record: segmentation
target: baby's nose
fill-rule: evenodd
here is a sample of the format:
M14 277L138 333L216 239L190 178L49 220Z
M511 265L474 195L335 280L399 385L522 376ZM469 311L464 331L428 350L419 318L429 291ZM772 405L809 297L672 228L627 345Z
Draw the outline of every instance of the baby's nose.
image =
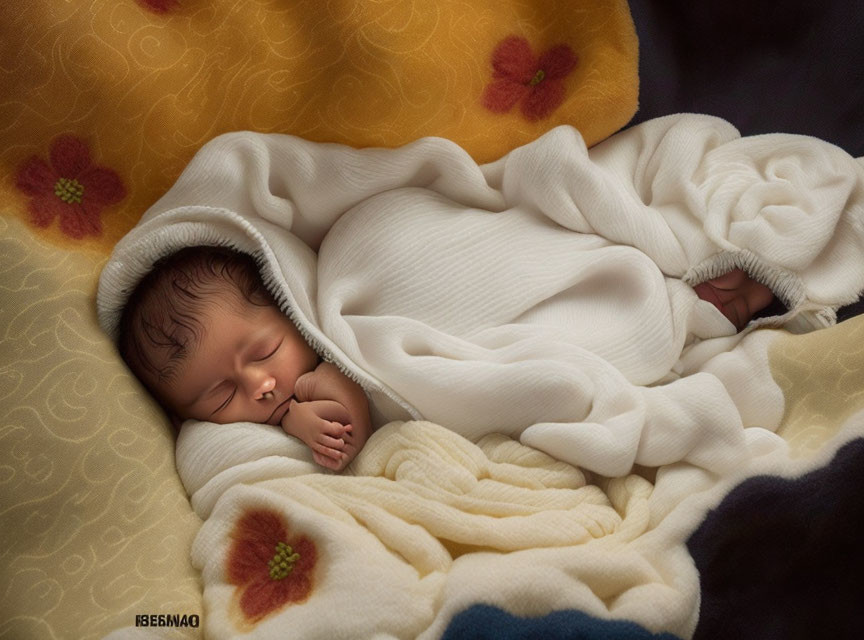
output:
M267 376L258 384L253 396L255 400L265 399L270 397L275 386L275 377Z

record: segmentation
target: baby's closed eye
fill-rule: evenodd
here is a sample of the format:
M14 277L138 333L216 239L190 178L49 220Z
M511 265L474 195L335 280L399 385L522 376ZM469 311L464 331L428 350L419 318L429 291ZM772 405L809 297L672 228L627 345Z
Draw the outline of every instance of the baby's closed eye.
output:
M230 404L233 399L235 395L237 390L236 385L232 385L229 392L228 388L224 391L220 391L220 394L215 397L220 398L224 398L224 400L211 412L211 416L216 414L225 409Z
M276 341L265 342L259 345L253 350L251 358L253 361L258 362L266 360L275 355L278 351L285 339L280 339Z

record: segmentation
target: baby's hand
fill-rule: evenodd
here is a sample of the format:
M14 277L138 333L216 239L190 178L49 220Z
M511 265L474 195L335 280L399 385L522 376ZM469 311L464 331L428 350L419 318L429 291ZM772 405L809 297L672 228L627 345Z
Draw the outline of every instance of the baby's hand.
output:
M744 328L754 315L769 305L774 300L774 294L768 287L751 278L747 273L740 269L736 269L721 276L696 285L694 289L699 298L712 303L739 331Z
M351 434L353 428L347 410L340 403L330 400L318 400L303 402L292 400L288 411L282 419L282 427L287 433L300 439L311 449L315 463L335 471L341 471L353 458L359 450Z
M294 394L298 402L292 404L282 423L287 433L301 438L312 450L315 461L325 467L339 471L349 464L364 445L371 432L371 422L367 398L361 387L346 376L333 364L323 362L313 371L299 377L295 383ZM296 416L292 418L295 408L299 409Z

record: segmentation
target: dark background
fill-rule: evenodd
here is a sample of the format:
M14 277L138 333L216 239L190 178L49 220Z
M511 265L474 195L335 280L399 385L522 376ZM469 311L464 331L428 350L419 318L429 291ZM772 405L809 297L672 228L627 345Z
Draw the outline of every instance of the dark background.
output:
M864 153L864 2L857 0L629 0L640 43L640 106L633 123L663 115L684 111L713 114L732 122L744 135L773 132L810 134L836 144L858 158Z
M719 116L734 124L743 135L780 132L811 135L834 143L856 157L864 156L864 0L629 0L640 44L640 106L631 124L664 115L681 112L705 113ZM864 299L837 311L839 321L864 312Z

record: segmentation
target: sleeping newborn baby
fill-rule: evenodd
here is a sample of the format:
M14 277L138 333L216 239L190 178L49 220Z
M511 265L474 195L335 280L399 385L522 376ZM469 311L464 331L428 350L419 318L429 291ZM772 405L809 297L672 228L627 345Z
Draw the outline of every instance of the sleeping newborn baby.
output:
M683 461L721 474L739 467L748 456L783 443L774 433L785 414L784 394L771 375L771 346L781 332L757 330L776 326L800 333L834 324L838 307L853 302L864 287L864 166L839 148L812 138L780 134L742 138L732 126L717 118L684 114L642 123L588 150L576 130L563 126L489 164L478 165L462 148L442 138L425 138L396 149L357 149L281 135L241 132L220 136L201 149L172 188L117 245L101 276L97 300L100 324L119 344L130 366L176 419L221 423L249 421L278 425L310 447L318 464L339 471L355 456L373 428L394 420L422 419L442 425L473 441L493 432L502 434L582 468L608 476L625 475L637 464L651 468ZM239 254L189 247L233 247Z
M332 364L321 360L290 319L281 312L260 278L257 266L251 256L220 247L189 247L160 259L136 287L121 315L118 348L125 362L178 425L188 419L224 424L243 421L279 426L309 446L316 463L338 472L355 458L371 432L368 402L362 388ZM715 305L739 329L773 300L772 292L739 269L694 287L699 296Z
M189 247L158 261L150 273L140 282L121 316L118 346L124 361L178 424L190 418L222 424L244 421L281 426L286 433L303 441L311 450L314 460L323 467L338 471L348 464L367 440L371 429L367 400L360 386L345 376L334 364L322 362L288 317L281 312L261 280L254 259L244 254L218 247Z

